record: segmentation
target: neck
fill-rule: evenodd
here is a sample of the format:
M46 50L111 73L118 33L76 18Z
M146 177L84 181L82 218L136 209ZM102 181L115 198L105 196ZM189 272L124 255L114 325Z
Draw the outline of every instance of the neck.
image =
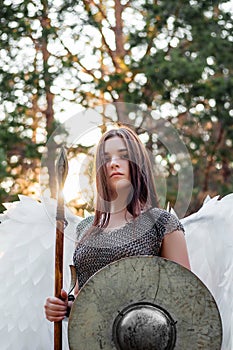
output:
M132 219L132 215L128 212L126 207L119 209L114 208L115 210L112 209L110 213L110 219L107 227L110 228L116 228L124 225L128 220Z
M123 213L124 215L127 211L127 204L128 204L130 199L131 199L129 195L130 193L128 188L123 188L125 189L118 190L118 192L113 194L111 199L110 212L112 214L118 214Z
M113 215L124 215L127 211L127 209L125 205L119 205L119 203L111 203L110 214Z

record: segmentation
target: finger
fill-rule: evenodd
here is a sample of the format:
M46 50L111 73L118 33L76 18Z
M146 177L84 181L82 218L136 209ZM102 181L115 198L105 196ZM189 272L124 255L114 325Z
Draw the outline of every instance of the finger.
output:
M50 312L51 313L47 313L46 316L48 318L49 318L53 319L58 317L59 318L63 318L67 315L66 314L65 312L60 313L56 313Z
M66 315L66 311L62 311L58 312L58 311L47 310L46 312L45 310L45 315L48 320L52 321L64 319Z
M45 305L44 307L47 312L51 311L49 310L56 312L63 311L64 313L67 309L67 305L66 304L64 305L48 304L50 305Z
M47 312L51 311L49 310L57 312L61 311L61 312L63 311L64 313L67 309L67 304L60 305L54 304L48 304L44 305L44 308L46 312Z
M61 321L66 317L48 317L50 316L46 317L50 322L57 322Z
M52 313L56 313L56 314L60 313L64 313L65 314L67 310L67 307L57 308L59 307L46 307L45 305L44 309L46 314Z
M64 300L62 300L58 298L52 297L48 297L50 298L47 298L45 306L46 305L64 305Z
M61 297L64 301L65 300L69 297L68 296L67 292L63 289L61 291Z

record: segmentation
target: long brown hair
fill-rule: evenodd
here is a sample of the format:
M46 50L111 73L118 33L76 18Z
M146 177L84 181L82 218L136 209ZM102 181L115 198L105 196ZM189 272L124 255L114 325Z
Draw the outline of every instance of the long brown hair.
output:
M151 163L146 148L135 132L126 126L120 126L122 127L105 132L102 136L98 144L96 153L95 162L96 184L97 193L96 204L93 226L96 227L103 228L107 226L110 218L110 201L111 203L110 189L108 185L108 180L105 163L104 149L106 140L117 136L123 139L128 153L128 157L131 182L133 189L133 193L127 206L127 210L134 218L138 216L142 209L148 209L152 207L159 207L153 176Z

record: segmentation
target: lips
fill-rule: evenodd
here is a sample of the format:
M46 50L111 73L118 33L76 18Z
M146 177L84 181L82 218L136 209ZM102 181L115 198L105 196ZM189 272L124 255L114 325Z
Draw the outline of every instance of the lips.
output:
M110 177L118 176L123 175L122 173L118 172L113 172Z

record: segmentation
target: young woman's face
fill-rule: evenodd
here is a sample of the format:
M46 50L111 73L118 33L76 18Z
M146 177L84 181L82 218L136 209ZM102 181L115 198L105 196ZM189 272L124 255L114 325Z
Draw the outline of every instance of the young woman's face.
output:
M107 171L108 181L111 190L115 193L122 189L126 189L131 184L130 177L130 173L128 156L128 152L125 144L122 138L117 136L113 136L115 137L109 139L105 141L104 154L105 152L105 163Z

